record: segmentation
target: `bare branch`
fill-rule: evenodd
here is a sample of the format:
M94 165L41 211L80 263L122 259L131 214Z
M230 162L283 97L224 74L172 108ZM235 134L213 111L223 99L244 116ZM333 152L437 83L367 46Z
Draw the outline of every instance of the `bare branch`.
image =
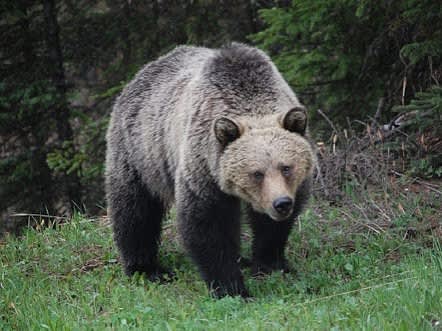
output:
M325 114L321 109L317 109L317 111L327 122L331 127L336 134L339 134L339 132L336 127L333 123Z

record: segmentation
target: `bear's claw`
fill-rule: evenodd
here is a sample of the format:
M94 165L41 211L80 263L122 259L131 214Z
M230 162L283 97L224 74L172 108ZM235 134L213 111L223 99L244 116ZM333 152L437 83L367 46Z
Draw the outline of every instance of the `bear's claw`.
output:
M252 263L250 259L249 258L245 258L245 257L240 256L237 258L237 262L241 268L250 267L252 266Z
M167 283L172 281L176 279L176 274L171 270L158 266L154 268L151 267L149 268L137 266L126 266L125 271L128 276L132 276L136 273L143 275L146 279L152 282Z
M212 286L211 291L211 295L215 298L219 299L224 297L227 296L241 296L241 298L248 300L252 299L252 297L248 291L244 286L238 286L240 287L229 285L231 286L220 286L213 288Z
M252 272L252 276L255 277L259 277L267 275L275 271L278 271L282 273L287 273L291 272L291 271L286 260L282 260L284 261L280 261L273 263L270 264L257 261L252 262L251 270Z

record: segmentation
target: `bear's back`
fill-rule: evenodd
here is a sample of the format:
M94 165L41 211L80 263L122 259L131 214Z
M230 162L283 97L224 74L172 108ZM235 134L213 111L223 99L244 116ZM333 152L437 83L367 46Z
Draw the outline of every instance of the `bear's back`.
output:
M152 62L146 65L139 71L131 82L127 85L118 99L114 111L118 111L127 112L128 108L134 111L146 106L146 102L149 104L162 97L167 97L171 89L175 88L176 81L190 76L194 71L198 69L213 51L205 48L188 46L179 46L172 51Z

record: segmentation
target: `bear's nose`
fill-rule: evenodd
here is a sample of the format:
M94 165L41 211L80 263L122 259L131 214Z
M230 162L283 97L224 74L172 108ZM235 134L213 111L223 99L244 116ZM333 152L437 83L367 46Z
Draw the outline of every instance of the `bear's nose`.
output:
M287 214L290 210L292 206L293 202L293 201L290 197L286 196L275 199L273 202L273 206L276 211L281 214Z

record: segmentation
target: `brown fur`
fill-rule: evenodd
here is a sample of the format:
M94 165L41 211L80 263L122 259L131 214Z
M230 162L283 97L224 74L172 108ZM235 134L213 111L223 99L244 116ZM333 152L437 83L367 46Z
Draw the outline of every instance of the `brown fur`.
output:
M243 134L226 148L221 158L220 187L225 192L237 196L251 204L256 211L267 214L276 220L283 220L273 211L272 202L279 197L284 196L294 197L299 186L305 178L311 176L314 166L315 158L310 144L303 138L296 133L292 133L282 128L279 120L280 116L276 115L271 115L258 118L236 118L235 120L243 129ZM265 175L262 180L258 181L252 177L257 170ZM288 166L290 170L288 175L283 175L282 166Z
M106 173L106 187L109 215L113 223L115 241L119 249L125 271L129 275L139 271L154 279L159 278L164 271L158 260L158 247L160 240L161 222L172 203L176 206L178 227L184 246L198 267L202 277L216 296L231 295L249 296L239 266L241 204L245 205L244 211L253 231L252 263L254 271L288 270L284 251L293 222L307 202L310 192L311 173L314 161L312 150L306 137L307 113L268 56L258 49L239 44L233 44L221 49L212 49L193 47L180 47L144 67L126 87L115 103L110 122L107 138ZM282 211L276 203L279 197L287 197L291 204ZM258 186L252 176L258 169L263 175ZM289 176L283 174L283 165L288 166Z

